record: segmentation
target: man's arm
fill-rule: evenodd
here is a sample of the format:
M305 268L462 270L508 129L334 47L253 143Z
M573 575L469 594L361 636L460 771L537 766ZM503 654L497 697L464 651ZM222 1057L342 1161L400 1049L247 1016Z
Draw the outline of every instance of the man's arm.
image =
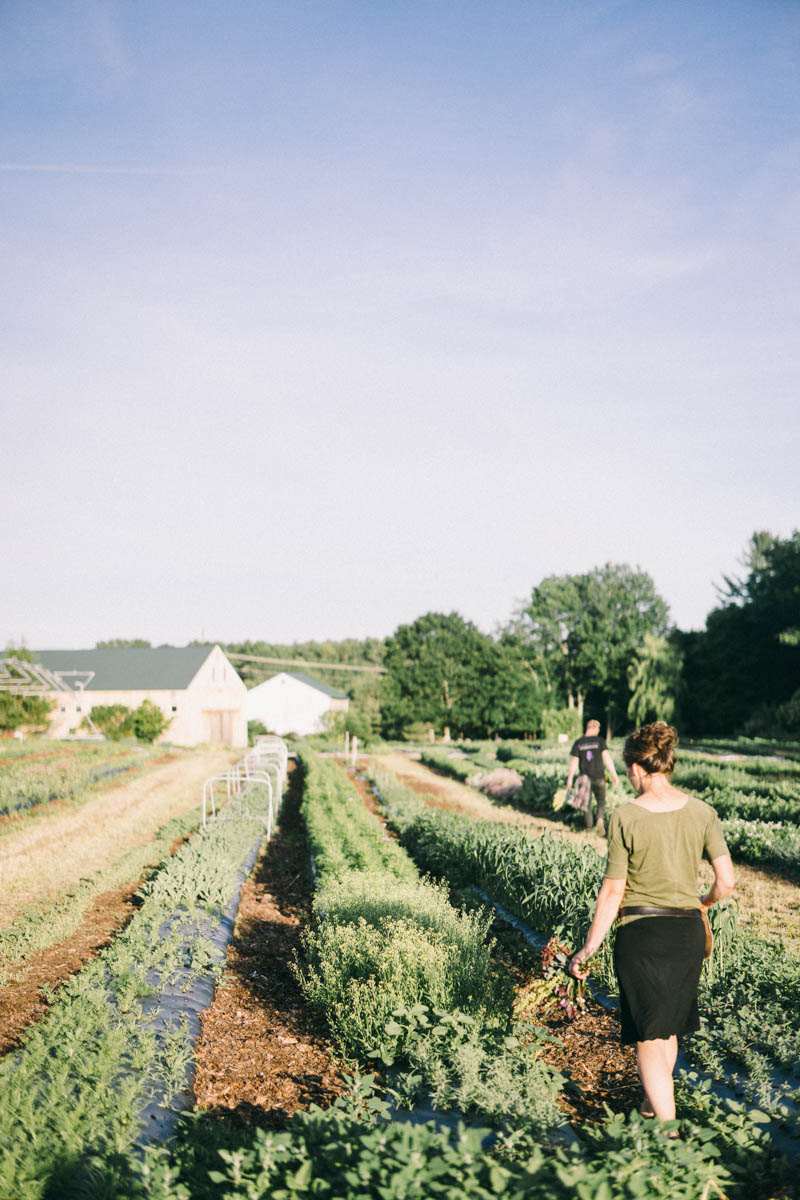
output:
M577 756L572 756L569 761L568 768L567 788L572 786L573 779L578 768L579 761Z
M610 753L607 749L602 752L602 759L605 766L612 778L614 786L619 786L619 780L613 760Z

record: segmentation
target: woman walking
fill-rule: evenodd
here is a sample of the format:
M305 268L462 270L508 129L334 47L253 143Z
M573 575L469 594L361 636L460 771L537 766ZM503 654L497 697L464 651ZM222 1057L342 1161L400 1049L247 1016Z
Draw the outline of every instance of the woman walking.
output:
M705 924L703 912L734 890L733 867L716 812L709 805L676 789L669 780L675 764L676 730L662 721L637 728L628 738L622 754L637 798L615 810L609 821L606 877L599 891L594 917L584 945L572 958L568 968L577 979L587 976L581 965L597 951L619 913L619 921L614 950L614 965L619 985L623 1044L635 1044L638 1068L645 1094L641 1112L664 1121L675 1118L673 1073L677 1056L677 1036L699 1029L697 991L705 950ZM711 860L715 882L703 898L698 898L698 869L703 856Z

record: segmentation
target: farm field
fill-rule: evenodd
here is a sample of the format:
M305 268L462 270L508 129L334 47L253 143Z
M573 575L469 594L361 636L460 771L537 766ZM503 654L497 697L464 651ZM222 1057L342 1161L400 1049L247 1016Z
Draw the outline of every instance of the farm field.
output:
M589 999L570 1022L555 1000L558 976L542 977L539 954L477 898L468 878L473 831L491 825L512 849L515 838L536 857L545 934L561 923L565 939L579 912L555 922L560 898L547 873L582 861L587 886L593 886L602 840L503 805L396 754L375 760L380 796L361 778L301 747L277 827L245 883L225 969L216 969L217 992L205 1008L194 1049L175 1025L158 1054L136 1021L148 993L147 955L157 955L161 972L187 969L157 930L177 905L218 912L236 862L260 818L256 794L221 824L196 832L202 754L160 767L152 776L183 766L182 784L175 776L173 822L188 819L194 801L194 822L164 852L163 865L142 892L145 907L101 955L48 998L50 1009L0 1065L0 1197L27 1200L55 1193L174 1200L312 1193L347 1197L433 1195L440 1185L464 1195L601 1196L619 1200L636 1195L789 1197L788 1173L746 1108L731 1109L691 1082L679 1088L684 1140L672 1144L630 1113L639 1097L632 1055L618 1045L614 1017ZM142 1137L137 1119L148 1089L127 1087L124 1063L144 1062L159 1094L180 1094L192 1062L194 1116L171 1135L165 1152ZM52 1085L67 1089L81 1118L58 1134L70 1152L60 1155L47 1125ZM417 853L439 848L463 875L445 886L424 880L424 871L441 872ZM113 1080L102 1103L83 1096L108 1058ZM202 939L193 934L189 975L211 960ZM79 839L89 833L84 803L57 819L81 821ZM84 1049L74 1016L99 1022ZM71 1052L73 1028L80 1071L58 1055ZM37 1154L20 1147L19 1137L41 1141ZM407 1123L410 1110L440 1125ZM9 1182L13 1169L27 1184L17 1193ZM127 830L125 802L113 816ZM494 1149L483 1148L486 1130L494 1130ZM188 807L181 813L176 796L184 788ZM97 1038L100 1058L87 1046Z
M430 797L445 810L465 813L476 818L521 825L534 831L555 833L577 843L589 844L600 853L605 853L605 840L595 833L564 824L555 813L550 817L525 810L522 803L516 806L493 800L476 789L404 753L376 755L372 761L375 769L389 771L410 788ZM751 866L739 860L733 842L732 851L736 862L738 918L742 930L767 936L779 930L786 950L800 958L800 885L779 872ZM566 779L566 755L562 754L563 764L551 769L549 798ZM481 764L459 758L452 760L462 778L473 777ZM709 884L714 875L706 863L701 865L701 880ZM439 764L447 758L440 752L432 759ZM483 759L483 769L497 765ZM795 809L800 815L800 795Z
M749 873L738 908L745 915L738 932L729 919L730 905L711 912L717 935L714 960L705 970L705 982L708 1032L689 1039L690 1058L776 1115L797 1127L798 1082L796 1049L800 1035L796 1016L783 999L800 984L800 961L794 951L797 943L797 887L782 880ZM490 820L476 818L472 799L471 830L441 811L440 797L423 807L417 797L424 790L417 767L414 792L397 785L396 777L378 773L374 776L393 821L403 833L403 839L425 868L450 879L478 883L538 929L552 928L557 921L574 930L567 942L577 941L602 873L602 861L586 839L581 851L578 839L543 835L537 842L504 820L496 822L492 804L486 812ZM607 950L603 949L594 968L602 983L614 986ZM786 927L774 924L777 892L777 913L783 905ZM544 882L548 874L563 880L555 891ZM568 854L556 850L571 844L576 849ZM461 773L463 764L455 759L456 772ZM748 870L738 866L740 877Z
M143 873L166 855L199 821L198 801L204 779L228 766L236 754L227 750L171 751L148 754L132 780L126 773L104 780L81 796L81 804L52 803L7 820L0 842L0 876L3 900L0 909L0 986L0 1036L0 1051L9 1047L32 1017L44 1011L42 988L51 988L70 975L110 939L132 914L132 901Z

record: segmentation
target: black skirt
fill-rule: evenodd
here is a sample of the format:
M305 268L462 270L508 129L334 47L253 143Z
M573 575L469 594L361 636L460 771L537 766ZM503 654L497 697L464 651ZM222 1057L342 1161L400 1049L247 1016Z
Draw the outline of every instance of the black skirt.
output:
M703 922L695 917L641 917L617 929L614 951L614 962L620 993L623 1045L653 1039L662 1039L695 1031L700 1027L697 1005L697 990L704 957L705 937Z

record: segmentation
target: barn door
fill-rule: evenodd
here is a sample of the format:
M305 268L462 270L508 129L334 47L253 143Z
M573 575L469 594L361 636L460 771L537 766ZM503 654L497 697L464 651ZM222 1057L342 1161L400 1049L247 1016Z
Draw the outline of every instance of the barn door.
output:
M206 741L211 743L232 745L234 740L235 720L235 712L231 710L206 710L204 714L206 726Z

